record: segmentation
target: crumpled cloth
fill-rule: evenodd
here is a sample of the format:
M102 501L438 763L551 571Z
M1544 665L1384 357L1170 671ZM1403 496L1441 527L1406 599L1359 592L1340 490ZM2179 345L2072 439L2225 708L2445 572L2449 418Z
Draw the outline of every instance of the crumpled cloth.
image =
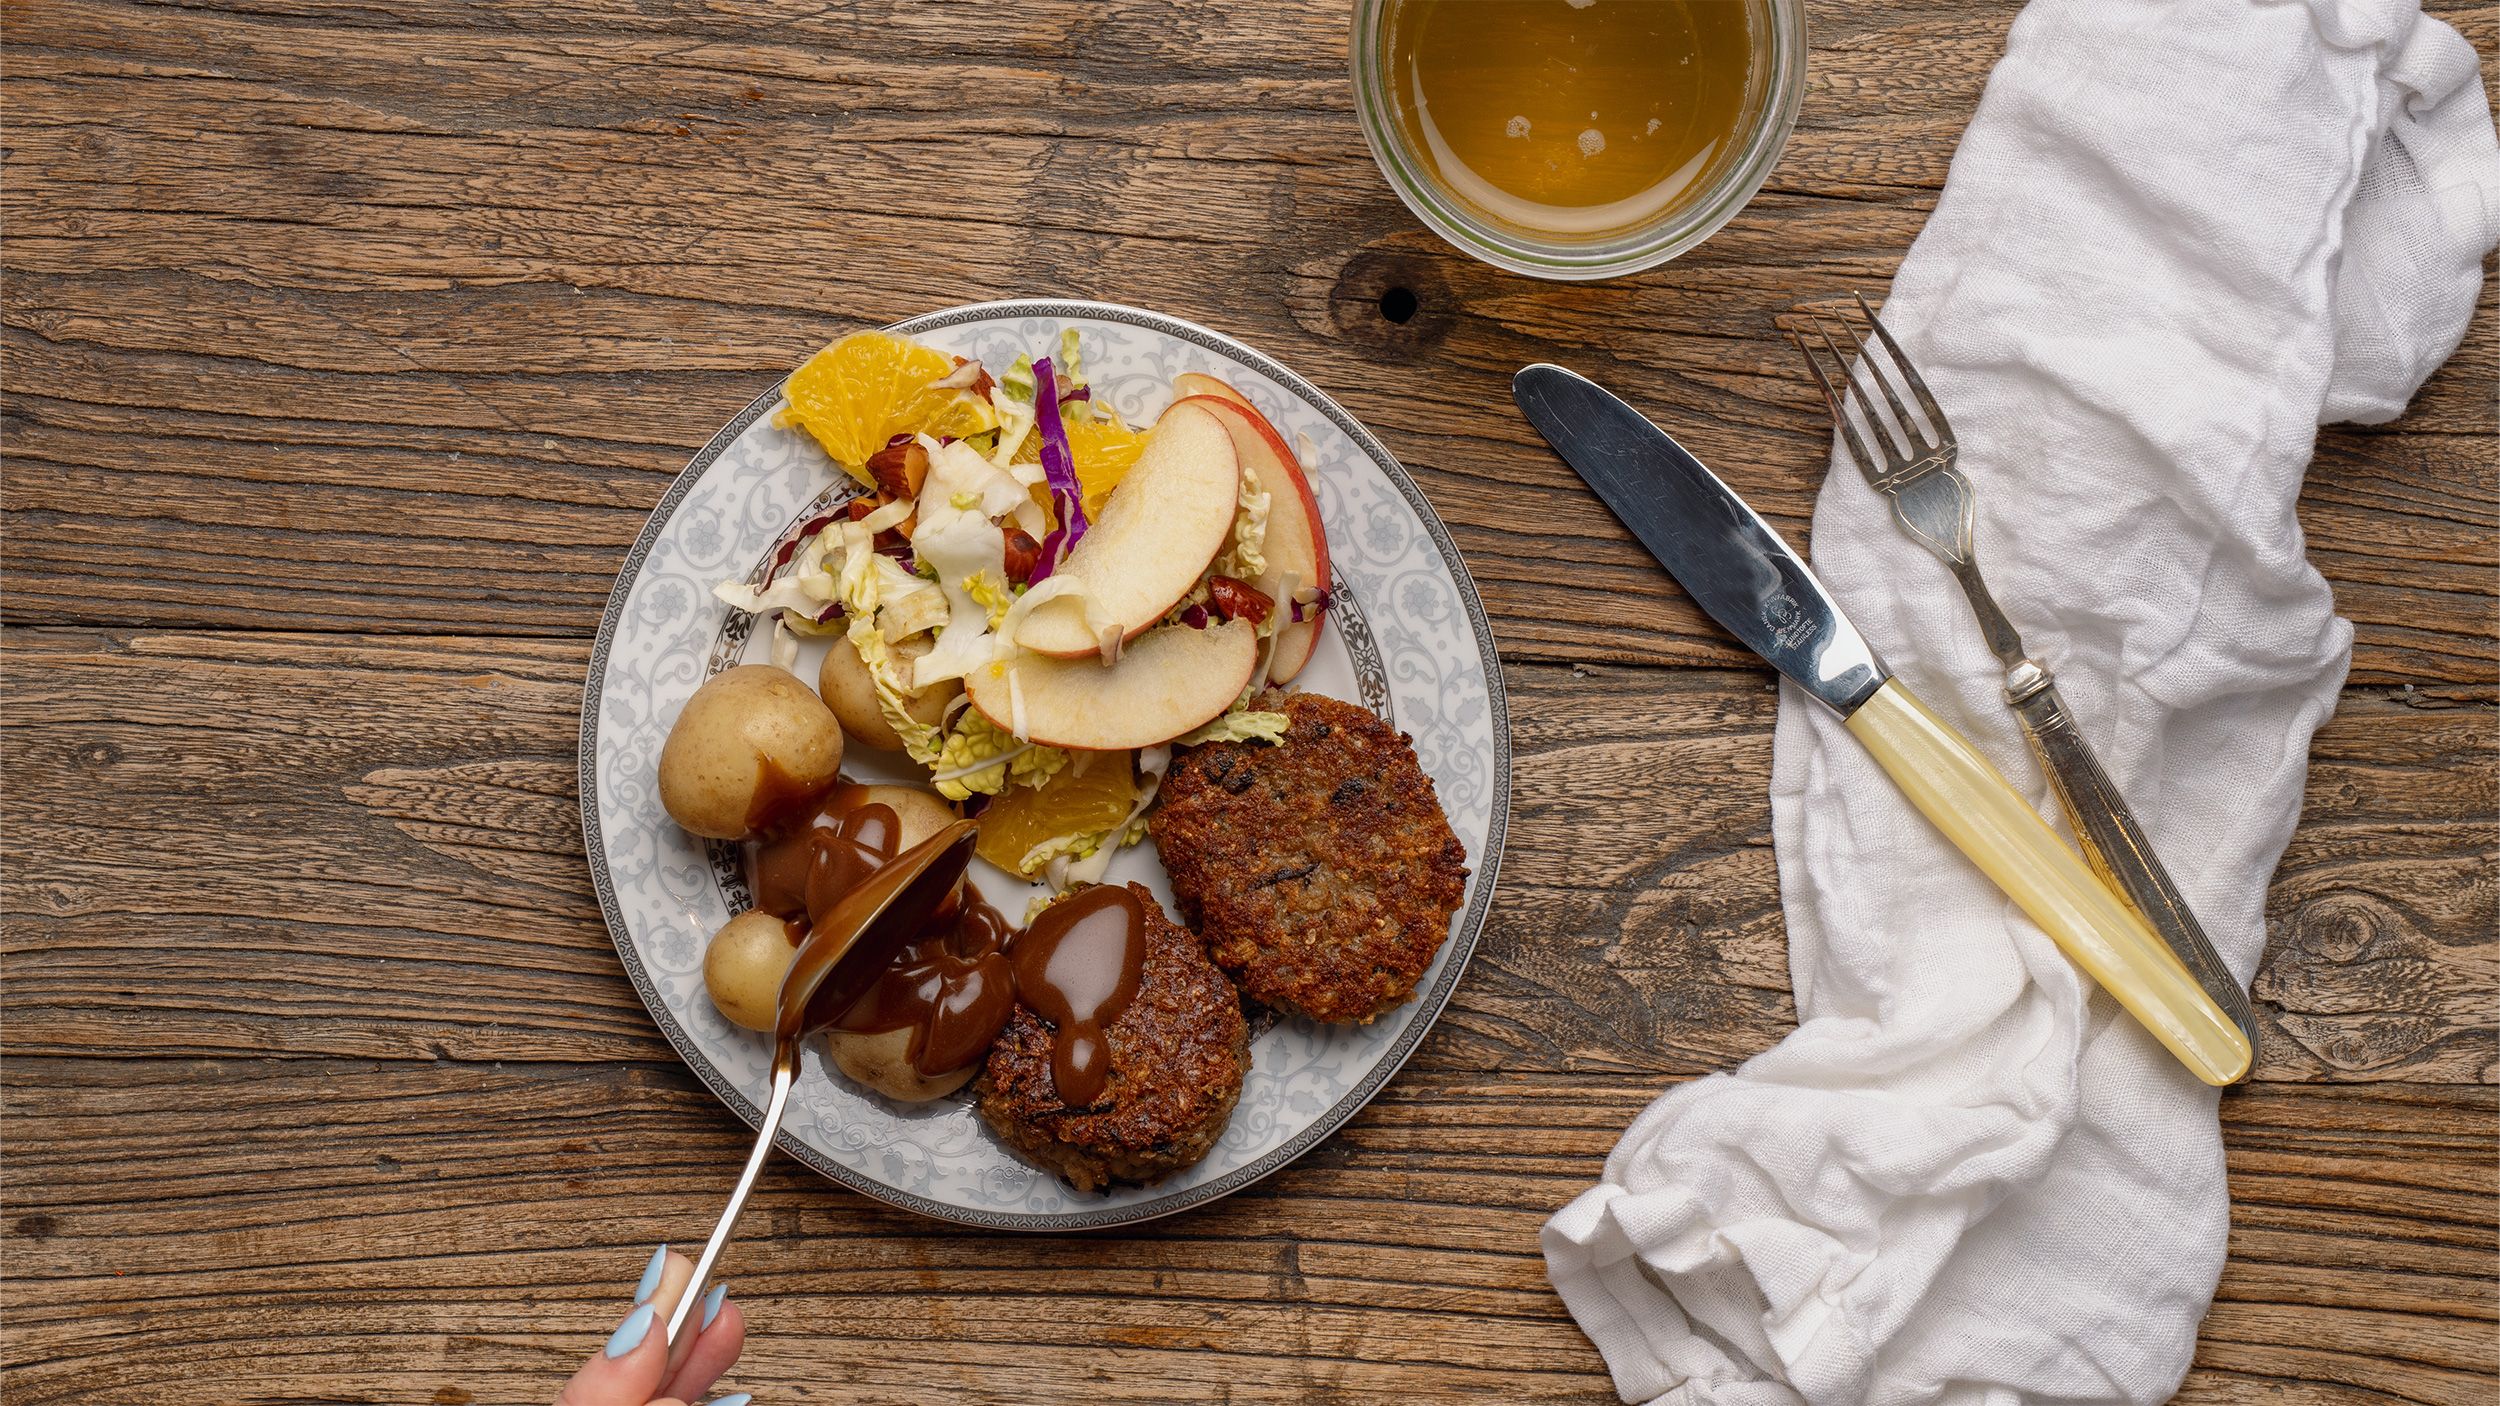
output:
M2395 0L2035 0L2017 20L1933 213L1881 309L1947 410L1977 496L1979 557L1997 596L2062 690L2213 940L2244 983L2259 964L2266 883L2298 819L2310 736L2334 711L2352 634L2305 554L2293 507L2319 423L2390 419L2459 342L2500 224L2500 157L2474 51L2450 28ZM2153 1403L2181 1383L2224 1258L2228 1203L2215 1094L2179 1067L1917 814L1834 718L1787 685L1776 732L1771 804L1800 1028L1741 1068L1672 1090L1634 1121L1593 1188L1555 1214L1542 1235L1552 1281L1631 1402L1698 1403ZM1810 537L1819 573L1895 672L1959 727L2066 833L1959 592L1844 460L1834 462Z

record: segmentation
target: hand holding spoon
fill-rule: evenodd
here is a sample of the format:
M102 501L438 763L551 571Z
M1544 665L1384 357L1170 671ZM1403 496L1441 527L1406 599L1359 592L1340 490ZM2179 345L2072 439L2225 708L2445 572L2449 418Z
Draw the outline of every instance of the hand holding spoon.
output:
M779 992L769 1095L759 1122L756 1141L720 1219L705 1246L666 1326L672 1368L695 1337L683 1331L707 1292L713 1270L768 1156L798 1073L803 1037L841 1017L917 934L962 879L972 851L976 824L958 820L874 871L815 923L795 954Z

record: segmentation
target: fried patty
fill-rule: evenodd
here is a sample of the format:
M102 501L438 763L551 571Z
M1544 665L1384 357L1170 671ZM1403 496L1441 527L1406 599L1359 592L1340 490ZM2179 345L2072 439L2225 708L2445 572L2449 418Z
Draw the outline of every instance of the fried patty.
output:
M1255 705L1292 719L1282 744L1218 743L1197 747L1172 764L1151 828L1182 914L1196 926L1215 961L1253 1001L1325 1022L1365 1022L1407 1000L1449 933L1449 918L1462 901L1467 859L1407 738L1359 706L1318 695L1269 691Z
M1071 1109L1059 1099L1052 1070L1054 1027L1021 1002L994 1044L976 1090L979 1112L996 1134L1022 1155L1054 1171L1081 1192L1097 1191L1112 1181L1148 1183L1203 1159L1223 1131L1239 1096L1249 1060L1246 1025L1237 994L1191 933L1168 920L1159 901L1142 885L1128 885L1146 913L1145 952L1138 994L1106 1031L1111 1068L1102 1098L1084 1109Z

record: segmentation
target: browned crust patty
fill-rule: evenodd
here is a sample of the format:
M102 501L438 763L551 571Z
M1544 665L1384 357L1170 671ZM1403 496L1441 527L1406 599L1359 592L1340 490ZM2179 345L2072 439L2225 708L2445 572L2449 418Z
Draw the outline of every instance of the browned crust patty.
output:
M1255 706L1285 713L1292 721L1281 745L1221 742L1196 748L1174 763L1151 827L1183 916L1195 924L1215 960L1253 1001L1327 1022L1364 1022L1406 1001L1449 933L1449 918L1462 901L1467 859L1407 738L1359 706L1313 694L1268 692Z
M1142 885L1128 885L1146 913L1146 950L1137 996L1106 1031L1111 1065L1104 1096L1088 1108L1073 1111L1059 1099L1052 1070L1053 1026L1020 1003L992 1048L976 1090L979 1112L996 1134L1019 1153L1057 1173L1079 1191L1092 1192L1113 1181L1148 1183L1203 1159L1223 1131L1239 1096L1249 1060L1246 1024L1235 990L1191 933L1168 920L1157 898Z

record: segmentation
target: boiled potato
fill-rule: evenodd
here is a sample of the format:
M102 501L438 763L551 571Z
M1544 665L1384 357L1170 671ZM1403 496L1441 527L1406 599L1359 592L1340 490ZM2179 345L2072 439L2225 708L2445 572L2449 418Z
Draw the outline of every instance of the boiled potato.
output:
M711 838L738 839L750 837L780 804L824 790L836 780L843 750L842 732L832 712L790 672L766 664L730 668L704 683L688 701L667 738L659 762L659 791L664 808L684 829Z
M910 1059L911 1029L869 1033L834 1030L827 1032L828 1054L844 1075L868 1089L899 1102L914 1103L939 1099L963 1087L978 1071L979 1065L931 1078L921 1075Z
M890 751L902 749L903 741L883 714L871 673L848 638L836 638L828 650L820 670L818 686L823 699L852 739L871 748ZM934 727L941 721L947 706L961 689L960 680L949 680L914 693L905 711L916 720ZM912 661L927 653L934 643L925 633L891 647L897 660Z
M775 1029L779 991L798 948L790 939L788 924L772 914L752 910L735 916L714 935L705 952L704 977L708 994L721 1013L733 1023L750 1030L768 1032Z
M900 827L896 853L908 851L959 818L951 808L933 792L914 786L879 784L861 787L861 804L884 804L896 813Z

